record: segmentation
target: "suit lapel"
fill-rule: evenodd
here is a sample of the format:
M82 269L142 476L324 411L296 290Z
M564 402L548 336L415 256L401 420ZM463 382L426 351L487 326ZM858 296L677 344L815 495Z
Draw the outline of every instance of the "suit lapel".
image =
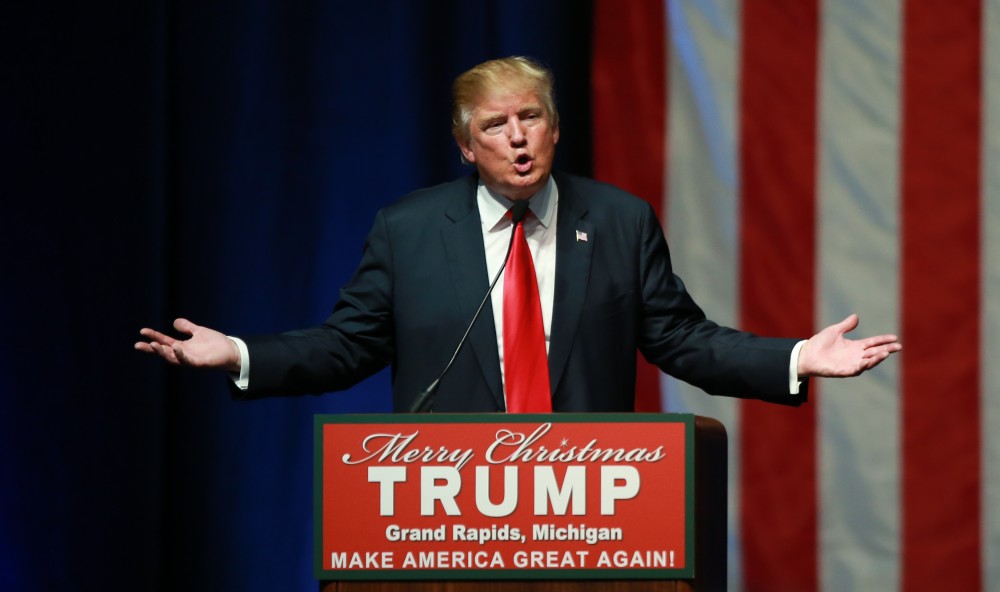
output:
M470 183L462 185L462 195L456 195L452 206L444 213L453 224L443 227L442 238L450 272L462 317L471 321L485 293L489 283L480 217L475 201L476 183L474 175ZM499 357L492 308L488 302L470 332L468 346L472 347L486 382L500 409L504 409L500 372L498 363Z
M583 197L574 194L570 181L561 176L556 179L559 191L559 203L556 248L556 277L549 357L551 392L557 392L577 331L587 292L593 248L597 238L595 228L586 218L588 211ZM462 186L461 195L456 195L452 206L444 213L452 223L442 229L442 238L459 307L465 317L471 320L485 293L489 280L485 260L481 223L475 201L476 182L473 175L470 183ZM473 349L482 373L499 408L504 409L495 326L491 307L487 304L469 335L469 344Z
M587 291L593 248L597 238L593 225L586 220L587 208L582 197L574 194L570 182L563 177L558 177L559 203L556 248L556 278L550 339L549 358L550 377L552 392L557 392L577 331Z

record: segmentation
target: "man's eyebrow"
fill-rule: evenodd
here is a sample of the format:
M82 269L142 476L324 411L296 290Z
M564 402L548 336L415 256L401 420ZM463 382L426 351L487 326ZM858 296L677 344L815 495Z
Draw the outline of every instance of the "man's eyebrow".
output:
M474 118L477 121L485 121L498 118L504 118L506 117L504 113L500 111L492 111L490 112L485 112L481 113Z

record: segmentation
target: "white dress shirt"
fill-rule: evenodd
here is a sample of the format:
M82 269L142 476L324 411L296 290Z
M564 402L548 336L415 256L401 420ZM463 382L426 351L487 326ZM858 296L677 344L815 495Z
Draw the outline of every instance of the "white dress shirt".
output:
M535 270L542 312L546 351L549 349L554 296L558 199L558 190L551 176L546 185L529 199L529 211L522 223ZM490 190L480 181L477 191L477 201L482 228L488 274L490 281L498 273L508 249L512 231L512 223L506 214L514 202ZM491 302L499 351L501 376L504 376L503 313L504 276L501 274L491 296Z

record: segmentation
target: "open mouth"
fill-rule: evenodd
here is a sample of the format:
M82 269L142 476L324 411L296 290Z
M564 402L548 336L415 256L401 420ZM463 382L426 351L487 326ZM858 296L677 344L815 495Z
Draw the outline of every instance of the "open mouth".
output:
M526 154L522 154L515 158L514 163L514 168L521 174L529 172L531 168L532 163L532 159Z

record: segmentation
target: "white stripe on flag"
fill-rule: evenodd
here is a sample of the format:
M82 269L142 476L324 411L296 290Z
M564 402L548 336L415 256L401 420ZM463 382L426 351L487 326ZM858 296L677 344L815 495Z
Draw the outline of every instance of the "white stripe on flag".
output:
M709 317L721 324L735 326L738 317L738 164L736 151L739 26L739 8L737 0L679 2L671 0L666 4L670 39L667 190L666 195L666 230L675 269ZM729 446L729 590L741 590L739 531L739 469L740 465L738 403L732 399L706 396L704 392L664 375L662 388L665 411L688 412L716 418L727 427Z
M860 336L899 331L899 168L900 4L896 1L845 0L821 4L819 163L817 327L825 327L856 311L861 317ZM889 363L856 380L828 380L822 381L818 423L819 482L819 559L821 590L899 590L900 549L899 476L899 367Z
M981 357L982 379L983 491L983 538L984 590L1000 590L1000 432L997 428L1000 424L1000 0L987 0L984 8L983 75L984 84L983 117L985 128L983 139L983 215L982 244L983 314Z

